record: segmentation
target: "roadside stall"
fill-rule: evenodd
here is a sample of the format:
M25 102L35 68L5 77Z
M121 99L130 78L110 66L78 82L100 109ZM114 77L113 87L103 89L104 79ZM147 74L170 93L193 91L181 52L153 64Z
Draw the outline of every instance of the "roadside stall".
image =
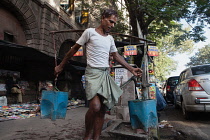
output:
M24 119L32 117L34 117L37 115L35 114L30 113L34 111L35 111L38 106L38 104L23 104L21 105L15 104L7 106L0 106L0 122L3 121L13 120L20 119Z

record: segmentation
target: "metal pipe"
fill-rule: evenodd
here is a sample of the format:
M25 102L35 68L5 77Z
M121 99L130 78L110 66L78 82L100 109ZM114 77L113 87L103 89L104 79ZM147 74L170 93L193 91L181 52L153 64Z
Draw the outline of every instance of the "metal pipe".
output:
M127 37L139 40L144 41L150 43L156 43L154 42L153 41L142 38L141 38L134 36L122 34L120 33L110 32L111 35L116 35L120 36ZM84 32L84 30L62 30L58 31L51 31L49 32L53 34L54 32L54 34L57 33L73 32Z

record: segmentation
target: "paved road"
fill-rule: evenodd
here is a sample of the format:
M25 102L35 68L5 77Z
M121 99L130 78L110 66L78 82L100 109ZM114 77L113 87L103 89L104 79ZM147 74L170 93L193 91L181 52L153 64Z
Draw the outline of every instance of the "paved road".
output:
M85 107L78 107L80 108L72 109L67 111L66 120L60 119L55 120L57 121L52 121L49 119L42 119L38 116L36 117L23 120L15 120L0 122L0 140L57 140L61 140L65 139L72 140L82 140L84 133L85 128L84 127L85 114L88 108ZM182 118L181 110L177 110L172 106L168 106L165 110L160 112L161 116L160 117L160 121L167 120L174 128L169 128L159 129L160 135L161 140L202 140L210 140L210 115L201 113L195 116L193 120L188 121ZM102 140L116 140L116 138L108 137L103 137ZM105 118L114 119L114 117L107 114Z
M56 121L52 121L49 119L40 119L40 115L35 117L22 120L12 120L8 121L0 122L0 140L82 140L85 130L85 115L88 109L87 107L78 107L80 108L70 109L72 110L67 110L66 118L64 119L57 119ZM111 138L108 134L104 134L107 136L101 138L101 140L116 140L116 138ZM109 115L106 114L105 118L108 120L113 120L117 117Z
M77 140L81 140L84 133L85 128L84 127L84 122L85 114L88 108L82 107L79 108L73 109L67 111L67 114L65 120L61 119L57 119L56 121L52 121L49 119L40 119L40 117L39 116L22 120L13 120L2 122L0 122L0 139L3 140L53 140L62 139Z
M192 140L210 140L210 113L197 113L193 114L193 118L190 120L186 120L184 119L182 114L181 109L175 109L174 106L170 105L163 111L161 111L161 117L159 117L163 120L165 120L171 123L175 130L177 134L181 135L185 138L183 139Z

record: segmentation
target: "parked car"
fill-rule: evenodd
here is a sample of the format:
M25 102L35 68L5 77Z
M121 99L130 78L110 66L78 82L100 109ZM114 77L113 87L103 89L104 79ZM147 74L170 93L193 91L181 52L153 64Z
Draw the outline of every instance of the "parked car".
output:
M191 116L192 112L210 112L210 64L206 64L206 65L193 66L193 67L188 68L181 72L180 76L179 81L174 91L175 101L175 107L181 107L185 119L189 119L193 116Z
M169 77L166 81L166 82L163 88L164 95L163 95L165 98L167 102L174 103L174 98L173 91L178 82L179 76L172 76L174 77Z

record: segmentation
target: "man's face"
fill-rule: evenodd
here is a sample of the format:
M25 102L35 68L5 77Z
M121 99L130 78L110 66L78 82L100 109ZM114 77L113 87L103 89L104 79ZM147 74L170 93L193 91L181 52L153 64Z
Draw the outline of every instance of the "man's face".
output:
M109 16L111 17L106 18L106 17L102 19L102 23L101 23L103 30L107 33L109 33L111 30L115 25L117 21L117 17L114 15Z

